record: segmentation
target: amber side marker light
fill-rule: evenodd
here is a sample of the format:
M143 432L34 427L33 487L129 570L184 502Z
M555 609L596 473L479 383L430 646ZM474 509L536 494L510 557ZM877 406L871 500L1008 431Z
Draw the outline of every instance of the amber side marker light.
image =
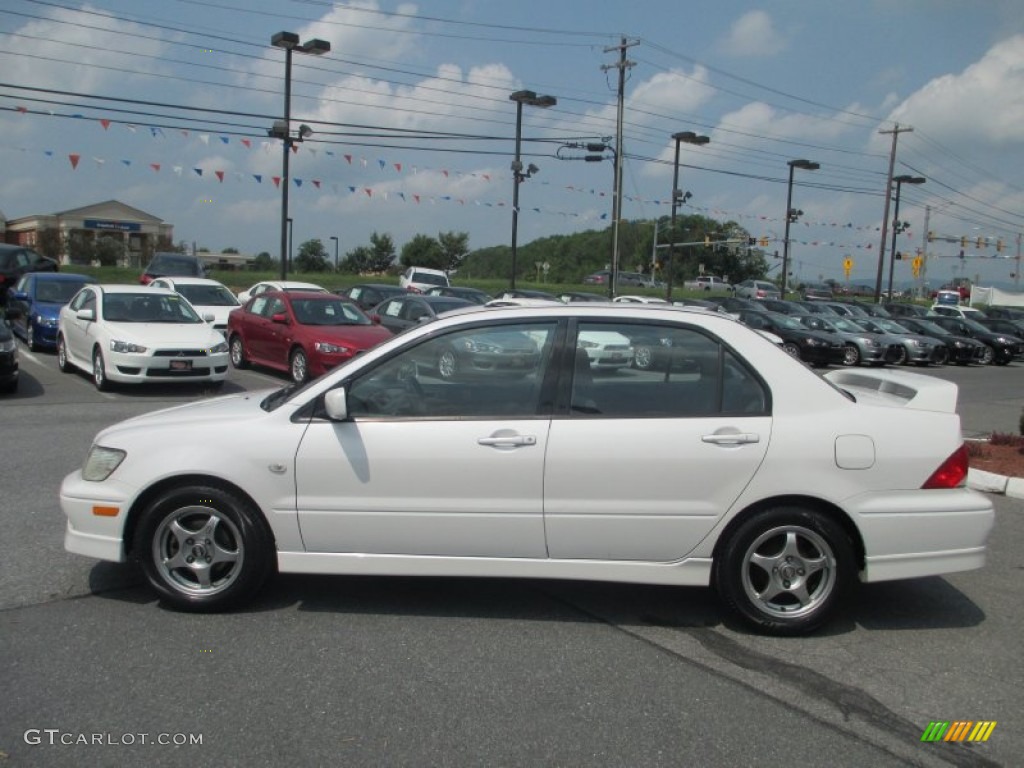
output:
M116 517L119 513L119 507L103 506L93 506L92 511L95 516Z
M966 483L969 464L968 450L965 444L961 444L959 448L942 463L922 486L923 489L946 489L960 487Z

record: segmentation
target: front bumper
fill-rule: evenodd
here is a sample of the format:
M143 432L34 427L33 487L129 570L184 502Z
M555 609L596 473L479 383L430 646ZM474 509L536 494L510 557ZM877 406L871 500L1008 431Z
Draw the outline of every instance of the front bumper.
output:
M106 561L123 562L127 559L124 538L124 531L129 509L138 491L134 487L109 479L101 483L83 480L80 469L65 476L60 489L60 506L67 518L64 543L66 551Z
M198 381L222 381L226 378L229 364L229 356L228 352L208 354L202 350L181 350L182 354L171 350L155 350L150 354L133 354L113 352L109 350L105 351L107 379L121 383L145 383L166 382L175 380Z

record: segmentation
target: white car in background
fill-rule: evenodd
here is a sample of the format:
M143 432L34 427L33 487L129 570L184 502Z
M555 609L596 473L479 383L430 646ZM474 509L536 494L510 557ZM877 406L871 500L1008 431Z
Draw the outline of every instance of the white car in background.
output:
M223 333L226 332L228 315L231 311L241 306L239 300L226 286L215 280L205 278L185 277L161 277L152 281L149 285L174 291L185 297L201 317L211 323L215 329Z
M263 281L251 286L248 290L238 293L237 297L241 305L247 304L250 299L262 293L269 291L308 291L328 293L329 291L321 286L311 283L299 281Z
M327 575L542 578L714 587L726 606L758 631L789 635L813 631L838 612L847 621L862 620L872 601L850 594L859 584L933 576L983 567L995 511L990 497L967 488L968 454L961 432L955 383L902 370L842 368L821 375L738 322L720 313L624 304L561 304L470 308L412 327L301 387L251 392L180 405L107 427L96 436L81 469L66 475L60 488L68 551L115 562L137 559L149 584L169 607L214 612L251 600L273 572ZM418 364L454 347L492 353L508 334L528 334L540 342L521 375L447 379ZM664 364L591 376L578 341L599 333L658 338ZM936 600L926 609L936 614L957 610ZM686 615L689 592L680 590L677 610Z
M109 389L112 383L166 383L174 381L205 382L219 387L226 378L229 364L228 347L223 335L200 317L189 302L179 294L168 289L145 286L92 284L83 287L60 311L58 319L57 352L58 366L62 372L70 372L77 368L89 373L96 388L101 391Z
M450 287L450 281L447 274L442 270L418 267L408 267L399 278L399 286L408 291L419 293L425 293L433 287Z

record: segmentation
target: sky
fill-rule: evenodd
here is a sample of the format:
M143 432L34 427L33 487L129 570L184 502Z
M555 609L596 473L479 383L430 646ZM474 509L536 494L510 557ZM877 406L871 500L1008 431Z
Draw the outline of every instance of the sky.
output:
M924 177L925 184L901 184L897 251L927 253L925 277L933 287L961 274L986 284L1024 288L1018 272L1024 216L1024 26L1019 0L813 0L605 3L472 0L323 2L316 0L0 0L0 210L8 219L60 211L115 199L173 223L175 239L203 248L279 255L283 146L266 132L284 113L285 52L269 44L279 30L330 42L329 54L292 56L291 121L314 130L290 155L289 193L294 245L318 237L332 256L367 244L373 232L390 234L399 249L415 235L467 231L471 249L511 243L513 178L517 109L509 94L526 89L558 100L551 108L523 105L520 148L523 163L539 170L519 185L518 241L608 227L612 221L613 155L588 163L573 145L622 141L622 219L652 219L671 214L676 132L691 131L709 138L707 145L680 144L679 189L692 194L678 210L736 223L781 253L788 191L801 215L790 231L791 270L796 280L874 281L878 268L890 159L896 176ZM626 41L621 135L616 121L620 47ZM895 282L912 280L910 260L895 262ZM789 186L790 160L818 162L819 170L795 169ZM888 273L888 239L882 269Z

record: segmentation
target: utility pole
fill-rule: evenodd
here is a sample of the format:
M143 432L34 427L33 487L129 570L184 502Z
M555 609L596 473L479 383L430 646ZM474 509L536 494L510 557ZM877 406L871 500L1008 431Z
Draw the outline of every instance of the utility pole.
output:
M892 130L880 130L879 134L892 134L892 142L887 177L883 218L881 232L874 299L875 303L880 303L884 263L887 250L886 246L888 230L888 219L898 135L903 132L913 132L913 127L901 127L897 122Z
M1015 279L1015 291L1019 291L1021 258L1022 234L1018 232L1016 239L1016 244L1017 246L1015 259L1016 263L1014 275Z
M602 66L601 70L606 72L611 69L618 69L616 136L616 146L614 162L613 197L613 219L612 252L609 286L610 297L614 297L617 290L617 276L619 269L619 225L621 217L622 197L622 170L625 74L628 69L633 67L636 63L625 58L628 48L637 45L639 41L629 41L623 36L618 46L604 48L605 53L619 51L619 61L615 64Z
M919 285L921 298L925 295L924 286L926 285L927 271L927 267L929 259L928 249L931 206L926 204L922 239L922 260L919 275Z

